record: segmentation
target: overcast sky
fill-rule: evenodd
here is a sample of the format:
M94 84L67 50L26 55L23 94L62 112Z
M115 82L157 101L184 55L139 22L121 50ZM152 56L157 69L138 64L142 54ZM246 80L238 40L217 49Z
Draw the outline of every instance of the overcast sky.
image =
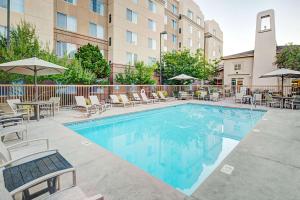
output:
M261 11L269 9L275 9L276 32L277 44L282 45L291 42L295 44L300 44L300 0L195 0L199 5L206 19L214 19L219 23L224 34L224 55L228 55L254 49L256 14Z

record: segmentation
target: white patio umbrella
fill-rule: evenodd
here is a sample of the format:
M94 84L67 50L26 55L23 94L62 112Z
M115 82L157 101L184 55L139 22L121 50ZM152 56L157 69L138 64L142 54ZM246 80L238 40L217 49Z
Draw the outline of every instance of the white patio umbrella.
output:
M260 78L264 78L279 77L282 79L281 83L282 93L282 97L283 95L283 87L284 89L283 84L284 78L299 78L300 76L300 71L291 70L283 68L281 68L263 75L261 76L260 77Z
M35 94L35 100L37 101L38 99L37 76L41 76L59 74L63 73L67 69L66 68L40 59L35 57L27 59L26 59L9 62L0 64L0 70L2 70L9 73L13 73L27 75L34 76Z
M197 78L190 76L189 76L185 74L180 74L182 75L179 75L169 79L170 80L199 80Z

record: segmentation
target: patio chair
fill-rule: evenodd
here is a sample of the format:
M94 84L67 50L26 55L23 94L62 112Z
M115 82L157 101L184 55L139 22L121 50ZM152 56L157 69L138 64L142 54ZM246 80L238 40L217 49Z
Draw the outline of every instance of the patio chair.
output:
M210 95L210 100L213 101L219 101L219 93L217 92L215 92Z
M84 109L88 115L96 113L96 107L93 105L87 105L85 98L82 96L75 96L76 106L77 108Z
M152 96L155 101L166 101L166 99L160 99L156 93L152 93Z
M29 122L31 114L31 109L28 107L27 107L17 108L19 107L15 104L17 103L21 103L21 100L19 99L11 99L7 100L7 102L12 111L15 115L17 115L21 114L23 118L28 120Z
M244 93L236 93L235 98L235 103L243 103L244 98L242 97L244 97Z
M114 105L120 105L124 107L127 105L128 105L128 104L128 103L123 103L125 102L120 101L117 95L110 95L111 104ZM129 105L131 104L129 103L129 104Z
M135 102L134 101L130 101L127 96L128 95L122 94L120 94L121 102L125 105L123 106L127 105L131 105L134 106Z
M173 97L165 97L165 96L162 91L158 91L158 95L160 99L167 101L175 100L175 98Z
M146 94L145 92L141 92L142 102L147 104L150 103L154 103L154 100L153 99L149 99Z
M179 91L178 95L178 99L183 100L193 99L193 95L186 93L188 92L183 91Z
M142 103L142 99L140 97L137 93L132 93L133 101L137 103Z
M201 99L205 100L209 98L207 98L208 96L208 95L207 91L200 91L200 95L198 95L198 99L200 100Z
M265 95L266 102L266 106L268 106L272 107L278 105L276 106L281 107L281 100L277 99L274 99L271 94L270 95L269 93Z
M51 97L49 100L49 101L54 103L54 110L59 111L60 107L60 97Z
M92 106L94 106L98 108L100 113L101 112L102 112L106 110L105 104L102 104L99 100L97 96L89 96L90 101Z
M24 123L23 118L12 117L8 117L6 118L0 119L0 137L1 141L4 141L5 137L12 134L16 134L18 138L18 139L22 139L27 138L27 125ZM22 135L19 135L20 134Z
M285 106L286 108L288 107L292 109L297 108L295 107L300 106L300 95L295 95L292 97L294 98L285 102Z
M253 99L255 105L257 105L259 102L259 105L262 105L262 94L254 94Z

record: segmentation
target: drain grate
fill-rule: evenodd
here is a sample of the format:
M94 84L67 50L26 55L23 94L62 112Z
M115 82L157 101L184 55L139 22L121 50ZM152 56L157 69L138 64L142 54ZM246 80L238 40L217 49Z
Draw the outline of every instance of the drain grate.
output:
M221 169L220 171L225 174L230 175L231 175L234 169L234 167L230 165L225 164Z

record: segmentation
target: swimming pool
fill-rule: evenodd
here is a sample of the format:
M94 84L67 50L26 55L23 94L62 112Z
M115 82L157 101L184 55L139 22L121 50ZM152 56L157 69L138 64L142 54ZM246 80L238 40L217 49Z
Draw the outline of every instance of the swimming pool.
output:
M261 111L253 111L246 109L239 109L192 104L182 105L147 111L94 120L79 123L67 124L66 126L88 139L110 151L152 175L182 192L188 195L192 194L195 190L205 179L235 147L239 142L253 127L261 118L265 112Z

